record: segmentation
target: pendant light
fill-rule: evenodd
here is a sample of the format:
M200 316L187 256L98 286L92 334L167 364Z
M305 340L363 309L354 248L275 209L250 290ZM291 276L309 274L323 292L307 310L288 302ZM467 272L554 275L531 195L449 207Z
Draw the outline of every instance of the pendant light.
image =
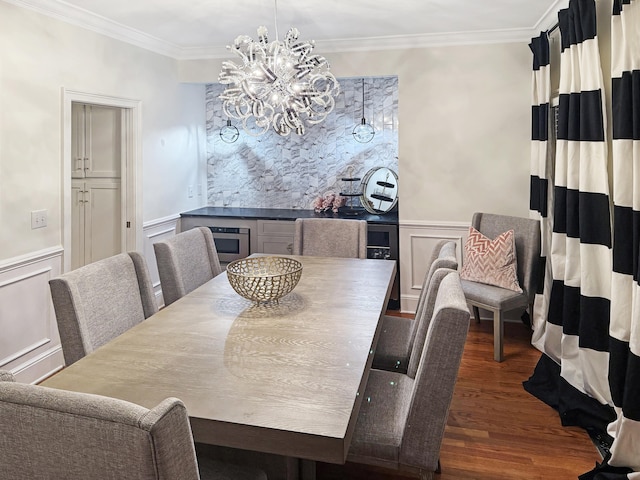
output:
M365 98L364 81L364 77L362 80L362 116L361 123L355 126L352 133L353 133L354 139L360 143L366 143L370 142L373 138L375 134L374 128L369 124L367 123L364 114Z
M221 139L226 143L234 143L239 137L239 132L237 128L231 124L231 120L227 119L226 125L221 128L219 134Z

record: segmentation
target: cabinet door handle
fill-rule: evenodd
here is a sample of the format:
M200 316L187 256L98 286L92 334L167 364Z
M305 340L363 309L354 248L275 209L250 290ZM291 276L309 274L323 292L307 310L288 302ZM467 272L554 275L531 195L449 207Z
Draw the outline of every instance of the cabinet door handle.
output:
M89 162L89 158L85 158L83 159L84 161L84 169L85 171L90 169L90 164L88 167Z
M289 243L286 248L289 253L292 254L293 250L293 244L291 243Z

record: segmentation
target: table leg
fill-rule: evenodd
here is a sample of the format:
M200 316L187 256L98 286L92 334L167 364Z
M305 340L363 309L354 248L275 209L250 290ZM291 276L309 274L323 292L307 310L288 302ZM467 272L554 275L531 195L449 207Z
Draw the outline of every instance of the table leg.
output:
M316 462L312 460L308 460L302 459L300 462L300 476L301 480L316 480Z
M301 467L301 463L298 458L290 457L286 457L286 480L300 480Z

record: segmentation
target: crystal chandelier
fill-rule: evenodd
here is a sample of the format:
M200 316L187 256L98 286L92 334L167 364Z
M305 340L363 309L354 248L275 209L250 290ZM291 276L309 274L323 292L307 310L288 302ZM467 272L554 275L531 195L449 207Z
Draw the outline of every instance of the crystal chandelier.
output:
M299 31L294 27L288 31L283 42L278 40L277 25L277 0L275 0L276 26L276 39L269 44L266 26L258 27L258 41L242 34L236 38L233 45L226 47L240 58L240 62L223 61L219 82L227 86L219 98L223 101L223 111L227 116L241 121L244 130L250 135L257 136L264 134L271 126L279 135L286 136L293 131L300 135L304 134L307 125L313 125L322 122L335 106L335 98L340 92L339 84L329 69L329 64L324 57L312 54L314 42L299 41Z

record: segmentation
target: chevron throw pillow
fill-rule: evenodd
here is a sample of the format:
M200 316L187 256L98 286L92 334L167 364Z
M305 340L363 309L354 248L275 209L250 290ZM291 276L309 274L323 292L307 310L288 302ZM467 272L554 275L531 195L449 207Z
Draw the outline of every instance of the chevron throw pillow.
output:
M517 276L517 262L514 230L510 230L501 234L492 241L474 228L470 226L469 234L464 246L464 263L460 273L460 278L466 280L497 286L521 293L523 292L519 284Z

